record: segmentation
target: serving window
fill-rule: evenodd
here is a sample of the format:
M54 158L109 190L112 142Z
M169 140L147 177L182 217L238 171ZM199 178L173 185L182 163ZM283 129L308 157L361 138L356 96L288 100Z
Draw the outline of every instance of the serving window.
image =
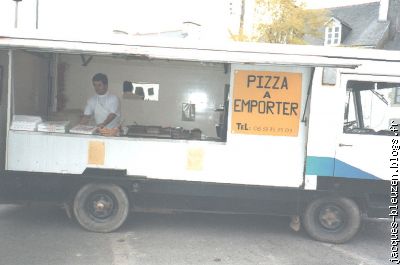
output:
M13 119L10 129L54 133L103 134L109 136L216 141L226 141L226 131L229 85L229 74L225 65L218 63L212 63L138 59L94 55L92 60L84 62L81 55L67 54L56 54L21 51L15 51L14 55L12 107ZM92 119L87 127L83 126L78 127L87 100L96 93L92 84L92 76L97 73L107 74L109 92L117 96L120 102L121 112L121 123L117 130L103 133L96 129L96 124Z

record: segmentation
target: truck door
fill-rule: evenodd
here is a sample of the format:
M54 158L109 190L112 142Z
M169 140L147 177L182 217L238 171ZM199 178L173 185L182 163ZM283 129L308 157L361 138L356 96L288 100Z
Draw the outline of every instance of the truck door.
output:
M400 122L400 77L388 76L348 75L343 75L341 84L343 93L343 100L345 103L343 109L344 117L342 126L340 129L336 150L334 169L334 176L361 179L385 179L387 180L391 178L389 160L392 153L392 140L397 138L393 130L398 129Z

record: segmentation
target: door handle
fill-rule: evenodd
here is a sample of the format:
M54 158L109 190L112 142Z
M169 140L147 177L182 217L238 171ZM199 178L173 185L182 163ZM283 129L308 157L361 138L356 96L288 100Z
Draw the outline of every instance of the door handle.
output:
M354 145L349 144L345 144L339 143L339 147L350 147Z

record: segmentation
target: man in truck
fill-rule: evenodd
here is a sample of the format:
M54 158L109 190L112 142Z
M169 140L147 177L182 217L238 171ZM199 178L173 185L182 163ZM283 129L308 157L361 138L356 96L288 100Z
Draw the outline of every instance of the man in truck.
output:
M93 86L95 90L96 94L87 100L87 103L84 110L84 114L81 120L80 124L88 124L91 118L94 117L95 122L99 129L108 128L119 128L121 120L120 101L116 95L112 94L108 91L108 79L106 75L102 73L98 73L93 76L92 81Z

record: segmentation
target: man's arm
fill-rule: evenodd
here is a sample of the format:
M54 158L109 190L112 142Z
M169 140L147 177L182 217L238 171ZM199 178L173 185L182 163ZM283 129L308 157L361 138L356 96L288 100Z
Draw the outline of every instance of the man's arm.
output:
M107 117L102 123L97 125L100 128L102 128L106 126L111 122L118 116L120 115L120 102L118 97L114 95L111 95L108 103L110 104L107 107L110 113Z
M105 120L101 123L97 125L100 128L102 128L108 125L117 115L113 113L110 113Z

